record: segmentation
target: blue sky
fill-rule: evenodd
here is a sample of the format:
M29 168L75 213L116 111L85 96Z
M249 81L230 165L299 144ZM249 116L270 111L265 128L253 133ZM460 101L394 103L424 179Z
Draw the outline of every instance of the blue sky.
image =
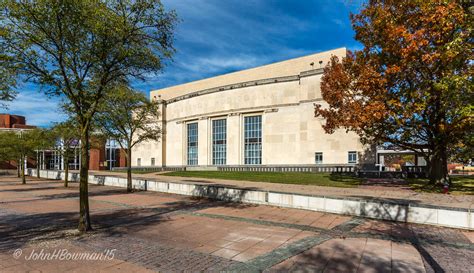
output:
M248 68L340 47L351 49L357 49L361 46L355 41L349 18L350 12L356 12L360 9L362 0L162 0L166 8L176 10L181 21L176 29L175 46L177 51L173 59L159 75L151 77L143 82L134 82L134 87L147 94L152 90ZM18 89L19 93L16 100L9 104L9 109L1 111L26 116L28 124L46 126L66 118L58 109L59 100L46 97L36 85L24 84Z

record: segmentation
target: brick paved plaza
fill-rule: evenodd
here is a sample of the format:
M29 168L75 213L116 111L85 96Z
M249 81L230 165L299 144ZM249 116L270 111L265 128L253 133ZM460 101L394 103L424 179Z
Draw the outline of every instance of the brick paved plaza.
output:
M85 235L76 234L78 218L78 187L74 182L67 190L60 181L42 180L29 177L26 185L21 185L18 179L12 176L0 176L0 272L21 272L32 271L55 272L73 271L78 272L144 272L149 271L172 272L220 271L345 272L474 272L474 232L420 225L386 222L318 212L274 207L220 202L175 195L146 192L127 194L123 188L90 185L90 197L91 213L94 231ZM97 260L80 260L51 258L35 259L33 253L56 253L64 250L70 253L114 253L106 259Z

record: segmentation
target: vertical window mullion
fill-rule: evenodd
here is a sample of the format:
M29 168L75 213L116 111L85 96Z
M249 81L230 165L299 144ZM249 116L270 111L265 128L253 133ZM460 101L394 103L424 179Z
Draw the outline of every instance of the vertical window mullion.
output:
M249 116L244 118L244 164L261 164L261 160L262 154L261 152L262 148L262 131L261 116Z
M212 120L212 124L213 129L212 142L213 165L225 165L226 163L226 119L221 119L217 120Z
M353 151L349 151L351 152L348 152L348 163L355 164L357 163L357 152Z
M187 165L198 165L198 124L196 123L191 123L187 124Z

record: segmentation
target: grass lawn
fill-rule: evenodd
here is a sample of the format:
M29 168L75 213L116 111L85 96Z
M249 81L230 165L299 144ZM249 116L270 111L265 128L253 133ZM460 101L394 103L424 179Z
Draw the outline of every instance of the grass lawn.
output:
M474 195L474 176L451 176L452 184L449 190L449 193L454 194L461 194ZM423 192L438 193L442 193L442 185L433 185L429 184L429 179L407 179L410 184L411 188L417 191Z
M132 168L132 174L145 174L157 172L158 171L144 170L133 170ZM127 173L127 170L115 170L111 171L114 172Z
M325 186L338 187L355 187L360 184L361 179L350 175L322 173L308 173L286 172L229 172L207 171L178 171L176 172L163 173L159 175L169 176L190 177L201 178L218 179L237 180L261 182L308 185Z

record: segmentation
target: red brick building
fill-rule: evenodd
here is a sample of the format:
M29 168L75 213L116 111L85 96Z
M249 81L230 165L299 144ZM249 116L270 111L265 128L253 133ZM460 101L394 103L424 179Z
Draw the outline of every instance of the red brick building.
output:
M36 128L36 126L28 125L26 125L26 120L24 116L16 115L4 114L0 114L0 128L17 129L31 129Z
M103 143L99 143L96 148L91 148L89 152L90 157L89 168L91 170L106 170L112 167L126 167L125 151L119 148L115 142L110 140ZM78 169L80 163L79 158L79 151L77 151L76 156L68 161L70 162L64 162L60 154L55 149L45 150L39 152L41 169L64 169L64 164L69 164L71 170ZM26 122L26 118L20 115L0 114L0 130L7 130L9 131L34 129L37 126L27 125ZM17 165L16 161L11 161L7 162L0 162L0 169L16 169ZM28 158L28 167L36 167L36 158Z
M0 132L3 130L9 131L24 130L33 129L37 126L27 125L26 120L24 116L16 115L4 114L0 114ZM0 163L0 169L17 169L17 161L5 161ZM27 167L36 167L36 160L29 158L27 162Z
M89 170L108 170L112 167L126 167L126 160L125 156L126 152L125 150L120 148L117 143L113 140L108 140L104 143L100 143L97 147L90 149L89 154L90 159L89 164Z

